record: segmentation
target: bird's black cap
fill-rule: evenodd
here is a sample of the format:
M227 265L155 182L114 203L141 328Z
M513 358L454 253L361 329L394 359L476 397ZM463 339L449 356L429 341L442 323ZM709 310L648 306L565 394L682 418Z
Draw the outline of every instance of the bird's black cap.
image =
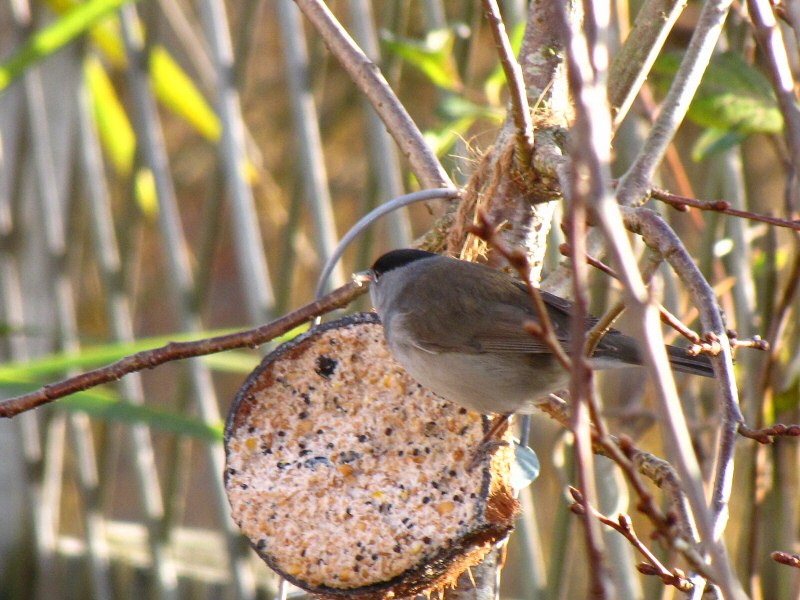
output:
M374 262L370 270L378 277L394 269L402 267L419 260L436 257L437 254L425 251L414 249L398 249L385 253Z

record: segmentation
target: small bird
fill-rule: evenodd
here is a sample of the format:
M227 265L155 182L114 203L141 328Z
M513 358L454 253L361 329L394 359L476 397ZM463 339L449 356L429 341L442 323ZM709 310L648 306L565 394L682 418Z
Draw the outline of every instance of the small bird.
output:
M485 414L531 413L539 400L568 386L569 374L542 340L525 329L525 322L539 322L537 310L525 284L503 272L481 264L463 261L415 249L392 250L378 258L369 270L356 275L356 281L371 282L370 293L372 302L383 324L386 340L395 358L422 385L442 397ZM611 368L642 364L638 341L615 330L610 330L600 341L591 358L593 368ZM556 337L568 348L572 303L557 296L541 291ZM666 346L674 370L710 377L714 375L709 358L703 355L693 356L682 348ZM587 332L598 320L590 316L585 324Z

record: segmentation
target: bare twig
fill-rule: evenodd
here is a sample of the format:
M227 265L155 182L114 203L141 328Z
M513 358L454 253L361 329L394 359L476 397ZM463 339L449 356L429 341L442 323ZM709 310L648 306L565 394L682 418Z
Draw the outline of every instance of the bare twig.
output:
M509 88L513 119L516 130L520 166L529 167L531 160L531 155L533 148L533 129L530 108L523 79L521 67L514 56L501 16L499 7L496 0L483 0L485 14L493 36L501 65L506 77Z
M673 586L682 591L687 592L691 591L694 586L680 570L670 571L638 537L634 531L632 521L629 515L621 512L615 520L603 514L592 506L588 505L591 514L601 522L624 536L636 550L642 554L648 562L644 565L637 567L639 571L645 574L658 576L665 584ZM585 514L586 505L584 496L579 490L570 486L569 490L576 503L570 507L573 513L580 514Z
M631 440L626 437L617 438L610 435L602 439L593 427L592 431L593 449L596 453L607 457L614 461L621 469L638 498L637 509L645 515L654 524L658 536L669 546L681 552L695 571L710 580L715 581L712 568L697 548L698 537L681 482L674 468L666 461L635 447ZM536 406L567 429L571 421L571 413L568 404L553 394L546 400ZM665 514L658 505L639 474L649 479L665 493L670 505L670 511Z
M758 429L751 429L743 423L739 425L738 433L744 437L752 439L762 444L770 444L774 442L776 437L800 437L800 424L785 425L780 423L771 426Z
M756 350L768 352L771 348L770 343L759 335L755 335L750 338L743 339L739 339L736 330L728 330L727 334L733 350L740 348L751 348Z
M173 342L161 347L132 354L114 363L43 387L36 391L0 402L0 417L9 418L26 411L34 409L62 397L119 379L127 374L153 368L166 362L211 354L231 349L256 347L271 340L316 317L348 304L367 290L356 283L350 282L327 295L261 327L231 334L189 342Z
M779 551L775 551L770 554L770 556L773 560L779 563L800 569L800 554L793 554L785 552Z
M606 313L595 326L587 337L586 353L589 357L599 341L624 310L625 304L621 300L610 309ZM663 306L658 304L661 321L674 329L694 344L701 344L702 340L698 334L690 329L679 319ZM612 278L619 280L619 277L614 270L604 263L586 254L586 262ZM642 273L643 280L648 283L661 261L657 260L646 273ZM571 248L569 244L563 243L559 249L562 254L571 257ZM741 347L750 346L749 342L742 342ZM705 349L698 347L694 353L699 353ZM752 340L753 347L757 346L759 342Z
M429 145L425 142L420 131L392 90L378 67L363 52L344 29L322 0L295 0L298 6L316 29L329 49L339 61L352 80L369 100L400 148L403 155L409 160L412 169L424 188L455 187Z
M783 219L759 214L752 212L733 208L731 204L725 200L709 201L703 201L671 193L665 190L654 188L650 191L651 197L671 205L675 210L684 211L691 207L706 211L712 211L768 224L800 231L800 221Z
M703 494L699 489L694 491L701 496L693 499L693 511L702 513L697 515L705 538L719 554L716 563L726 569L730 569L720 537L728 518L728 506L733 470L733 453L738 425L743 421L738 399L738 392L733 374L732 358L724 324L714 293L672 229L655 212L645 209L635 209L626 208L623 212L627 228L642 235L646 244L664 256L687 287L695 304L700 311L701 321L705 330L716 337L722 351L718 356L712 356L722 411L722 420L717 451L717 468L711 505L712 524L704 521L707 512L704 506L698 505ZM728 585L739 587L730 571ZM691 456L690 461L696 464L696 458ZM730 587L734 598L740 591L733 592ZM675 408L680 409L675 397Z

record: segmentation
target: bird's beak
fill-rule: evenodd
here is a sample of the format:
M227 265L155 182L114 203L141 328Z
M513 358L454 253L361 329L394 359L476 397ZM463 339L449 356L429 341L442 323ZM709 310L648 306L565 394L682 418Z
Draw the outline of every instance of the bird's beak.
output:
M374 282L375 278L374 274L372 270L366 270L359 272L355 273L351 276L353 281L360 286Z

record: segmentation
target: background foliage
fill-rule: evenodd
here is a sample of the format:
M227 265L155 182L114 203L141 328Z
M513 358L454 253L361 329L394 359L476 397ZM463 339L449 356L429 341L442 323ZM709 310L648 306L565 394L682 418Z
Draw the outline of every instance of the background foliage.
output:
M170 339L186 339L260 323L311 299L317 272L342 232L373 206L419 185L362 97L288 0L203 1L9 0L0 4L0 327L0 386L5 397ZM144 373L0 424L0 598L167 597L254 597L274 594L276 582L234 532L221 486L221 421L239 384L258 361L259 353L235 352ZM376 61L454 180L463 183L497 133L507 108L504 79L478 2L350 0L330 3L335 13ZM723 41L659 174L659 184L685 196L725 200L754 212L794 216L798 203L787 180L784 123L743 8L730 14ZM737 368L748 423L798 422L797 297L798 257L795 233L711 213L680 213L656 205L670 220L718 294L730 323L741 335L772 335L775 365L766 369L764 356L741 353ZM741 441L728 543L740 576L755 597L788 598L797 596L798 575L769 561L769 550L799 551L798 444L784 439L768 449ZM581 597L585 576L576 518L568 513L563 481L570 479L569 436L540 416L532 442L546 469L532 488L504 576L504 593L532 598ZM687 6L614 143L615 173L623 173L640 144L683 55L701 3ZM647 383L636 371L602 381L611 423L654 452L661 453ZM388 248L405 245L428 229L441 206L402 212L363 236L334 275L335 284ZM711 470L716 413L710 388L687 378L680 383L703 468ZM619 566L620 598L660 597L662 583ZM690 323L697 317L678 284L666 275L660 284L667 306ZM525 28L525 1L501 2L515 49ZM639 6L622 0L614 3L615 38L621 45ZM597 276L592 311L598 314L618 293L615 285ZM624 485L609 485L607 513L631 510ZM630 549L614 534L608 536L614 563L634 565ZM548 260L550 270L560 259L556 224ZM796 62L795 36L787 27L783 38ZM610 484L619 476L603 463Z

